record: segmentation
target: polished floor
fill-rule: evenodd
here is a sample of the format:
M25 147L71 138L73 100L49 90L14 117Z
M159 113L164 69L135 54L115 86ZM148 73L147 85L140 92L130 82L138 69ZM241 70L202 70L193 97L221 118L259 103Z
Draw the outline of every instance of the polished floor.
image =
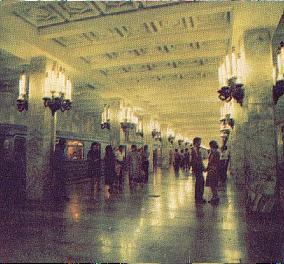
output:
M108 196L102 191L96 195L94 200L90 200L88 195L84 195L81 188L75 188L70 201L64 204L27 204L25 208L12 210L1 214L0 239L0 262L87 262L168 263L210 262L227 263L284 262L284 222L282 217L259 217L245 214L241 191L236 189L230 179L227 188L220 191L220 204L216 207L208 203L203 205L194 205L194 178L190 175L182 173L177 177L173 172L159 170L151 175L149 185L139 189L135 192L130 192L127 184L122 193ZM207 187L204 195L206 199L210 199L210 193Z

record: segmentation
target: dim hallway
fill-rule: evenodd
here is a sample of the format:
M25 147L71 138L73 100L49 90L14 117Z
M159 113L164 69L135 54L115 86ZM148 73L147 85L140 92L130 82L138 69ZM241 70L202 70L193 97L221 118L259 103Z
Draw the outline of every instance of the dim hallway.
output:
M281 227L283 220L280 216L268 218L263 216L257 218L245 212L245 206L243 190L236 189L233 179L229 179L226 190L220 191L220 203L216 207L210 204L198 205L194 204L194 187L195 181L193 176L180 173L179 177L175 176L173 170L158 170L150 176L149 184L139 189L135 192L130 192L126 181L123 193L113 194L107 198L102 190L93 201L88 195L84 195L79 187L72 193L70 201L58 206L41 205L37 203L28 203L25 208L1 213L0 238L0 262L128 262L157 262L178 263L201 262L242 263L284 261L284 233ZM211 195L206 187L204 198L209 200Z

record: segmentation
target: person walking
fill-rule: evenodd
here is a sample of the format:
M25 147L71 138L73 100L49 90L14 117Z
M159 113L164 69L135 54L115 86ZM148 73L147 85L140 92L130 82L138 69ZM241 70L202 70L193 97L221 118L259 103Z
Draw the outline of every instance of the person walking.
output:
M179 152L178 149L175 149L174 156L174 165L173 163L174 167L174 171L176 176L180 175L179 174L180 165L181 161L181 157Z
M184 151L185 150L181 149L180 154L180 167L182 170L183 172L185 169L185 160Z
M190 168L190 156L189 149L187 148L185 149L184 158L184 166L186 171L188 172Z
M204 179L203 175L204 167L201 153L200 149L201 143L201 138L197 137L193 139L193 146L191 155L192 159L191 162L192 168L192 172L194 175L196 179L195 186L195 199L196 203L206 203L206 201L203 197L204 191Z
M131 151L128 153L127 158L128 169L129 177L129 183L131 188L136 186L137 184L141 182L141 157L140 153L138 153L136 144L131 146Z
M115 160L116 162L115 156L113 152L113 149L111 145L107 145L105 149L104 165L104 169L105 183L107 189L109 193L113 193L113 185L115 181Z
M100 144L96 142L93 142L91 145L90 150L89 150L87 155L88 167L88 176L91 180L91 193L92 197L93 197L95 189L95 185L98 192L100 189L101 168L101 157Z
M66 189L66 171L64 162L66 159L65 153L66 141L64 138L60 138L58 143L56 144L53 157L53 161L54 181L54 196L55 200L69 200L67 196Z
M218 180L220 169L220 155L218 151L218 145L216 141L212 140L209 144L210 148L210 152L208 160L208 165L206 169L207 172L206 185L210 187L212 192L212 197L210 201L209 202L213 204L213 203L217 203L219 202L218 191L217 192L218 184Z
M143 179L143 183L148 183L149 173L149 158L150 154L148 150L148 145L144 145L142 153L142 168L144 176Z

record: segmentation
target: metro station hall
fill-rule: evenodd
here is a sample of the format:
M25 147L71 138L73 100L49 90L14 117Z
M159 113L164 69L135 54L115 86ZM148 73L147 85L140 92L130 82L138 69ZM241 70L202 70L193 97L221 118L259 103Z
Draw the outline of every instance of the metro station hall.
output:
M284 263L284 2L279 1L35 1L1 0L0 5L0 263L7 263L265 263Z

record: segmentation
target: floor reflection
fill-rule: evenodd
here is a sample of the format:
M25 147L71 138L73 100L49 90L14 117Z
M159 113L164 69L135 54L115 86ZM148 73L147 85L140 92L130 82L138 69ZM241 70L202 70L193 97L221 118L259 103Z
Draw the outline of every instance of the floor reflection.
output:
M82 188L74 188L69 201L62 204L48 204L32 203L23 208L1 213L0 238L0 262L136 262L167 262L171 263L182 262L222 262L229 263L248 262L267 262L284 261L284 244L283 219L264 219L247 215L244 208L239 206L243 204L241 192L236 190L235 186L229 181L228 186L220 191L220 204L214 207L210 204L198 205L194 204L194 177L187 172L180 171L179 176L175 176L173 170L167 171L157 170L150 178L149 184L131 191L126 180L123 191L110 193L105 187L91 196ZM205 193L205 198L209 199L211 195L207 187Z

